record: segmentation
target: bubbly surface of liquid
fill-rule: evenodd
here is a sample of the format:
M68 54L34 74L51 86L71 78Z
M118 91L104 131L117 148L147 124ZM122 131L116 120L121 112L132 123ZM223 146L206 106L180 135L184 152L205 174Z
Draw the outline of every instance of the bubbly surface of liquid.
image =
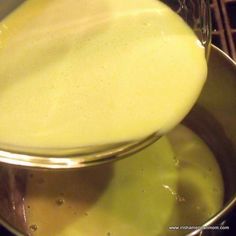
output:
M27 185L26 203L27 209L26 217L31 231L30 227L37 226L32 235L37 236L69 236L73 235L82 236L151 236L186 235L187 231L169 230L169 226L197 226L203 223L217 212L222 207L224 190L221 172L213 154L203 141L190 130L183 126L179 126L168 135L146 149L126 159L110 164L69 172L31 172L28 178Z
M186 114L196 100L204 83L206 76L206 64L203 48L195 35L179 16L161 2L154 0L95 0L91 1L83 0L31 0L24 3L0 23L0 144L30 147L62 148L113 143L140 139L156 131L165 132L178 123Z

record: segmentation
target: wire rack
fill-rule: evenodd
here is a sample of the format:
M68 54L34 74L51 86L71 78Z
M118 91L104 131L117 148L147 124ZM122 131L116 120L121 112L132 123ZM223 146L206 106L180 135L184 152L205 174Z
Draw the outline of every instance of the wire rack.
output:
M236 0L212 0L210 1L211 5L211 9L212 21L213 28L212 43L220 48L228 54L235 60L236 60Z

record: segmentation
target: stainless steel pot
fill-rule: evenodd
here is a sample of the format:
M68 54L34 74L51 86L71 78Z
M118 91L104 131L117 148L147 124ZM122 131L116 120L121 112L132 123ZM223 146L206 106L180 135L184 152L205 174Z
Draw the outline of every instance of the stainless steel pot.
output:
M209 146L215 155L220 166L223 175L225 190L224 208L217 214L204 224L204 226L219 224L223 222L229 212L236 208L236 63L223 52L219 49L213 46L211 52L209 63L209 73L207 82L197 103L190 113L183 122L198 134ZM221 232L203 232L203 235L217 235ZM188 236L197 235L198 231L190 233Z
M206 222L202 227L222 224L228 213L236 207L236 63L233 61L225 54L213 45L209 62L209 73L207 82L201 95L197 103L190 113L183 122L187 126L197 133L208 145L215 155L220 166L223 175L225 190L224 206L220 212ZM17 213L17 207L14 201L12 203L11 195L5 195L5 205L0 207L9 209L5 211L0 211L0 223L13 233L21 236L19 224L20 218L18 221L16 216L20 217L20 212ZM203 231L200 229L189 233L188 236L199 235L221 235L222 231ZM12 167L6 166L1 167L1 171L7 171ZM7 181L11 184L11 180L5 180ZM18 186L11 186L13 189ZM26 171L21 169L21 173ZM22 227L21 230L25 231Z

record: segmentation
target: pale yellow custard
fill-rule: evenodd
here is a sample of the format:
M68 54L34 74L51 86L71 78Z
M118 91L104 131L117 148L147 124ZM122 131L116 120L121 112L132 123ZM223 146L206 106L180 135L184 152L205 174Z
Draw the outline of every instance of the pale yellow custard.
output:
M161 133L167 131L179 122L190 109L200 93L206 77L206 63L204 55L204 48L191 30L178 15L161 2L154 0L78 0L31 0L25 2L1 22L0 50L0 144L29 147L62 148L123 142L142 138L157 131Z
M186 235L188 231L184 230L171 230L170 226L197 226L201 225L222 208L224 191L221 172L213 154L206 144L190 130L183 126L179 126L169 134L144 150L126 159L109 164L96 167L67 172L31 172L28 178L25 204L27 209L26 216L30 231L35 236L161 236Z

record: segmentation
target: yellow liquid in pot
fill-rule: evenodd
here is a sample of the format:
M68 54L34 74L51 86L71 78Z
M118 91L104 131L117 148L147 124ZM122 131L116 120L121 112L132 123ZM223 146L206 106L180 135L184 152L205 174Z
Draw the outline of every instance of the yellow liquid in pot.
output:
M186 235L188 231L184 230L169 230L170 226L197 226L202 224L222 208L224 190L221 172L213 154L203 141L190 130L183 126L178 126L175 130L144 150L126 159L111 164L68 172L31 172L28 178L26 201L27 210L26 217L29 227L34 236L145 236L153 236Z
M206 62L204 56L204 49L192 31L177 14L159 1L149 0L77 0L28 0L0 23L0 143L10 145L29 147L57 147L62 148L113 143L139 139L151 134L156 131L165 132L177 124L188 112L198 97L206 77Z

